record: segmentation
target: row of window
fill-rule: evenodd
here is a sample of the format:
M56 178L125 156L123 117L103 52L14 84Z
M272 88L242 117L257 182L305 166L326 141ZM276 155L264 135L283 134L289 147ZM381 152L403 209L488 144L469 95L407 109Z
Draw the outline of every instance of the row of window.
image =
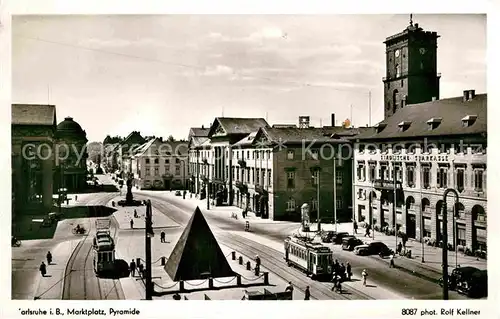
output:
M286 211L295 211L296 207L296 202L294 198L289 198L289 199L286 203ZM336 201L336 209L338 210L343 209L343 200L342 196L338 195ZM313 211L317 210L317 206L318 202L317 199L312 199L311 204L311 211Z
M154 164L159 164L160 161L159 158L154 158L153 161ZM145 158L145 164L149 164L151 163L150 158ZM170 159L165 159L164 162L166 164L170 164ZM175 161L176 164L178 164L180 163L180 159L178 158L176 158Z
M369 154L376 154L380 150L380 154L387 154L391 149L393 154L399 154L403 153L408 154L414 154L418 148L422 154L431 154L435 148L438 152L438 154L450 154L453 148L457 154L468 154L470 146L470 154L486 154L487 147L483 144L461 144L457 145L450 143L441 143L438 145L431 143L426 144L420 143L399 143L394 145L388 144L358 144L358 150L361 155L367 150Z
M151 171L150 167L145 167L145 176L151 176ZM160 175L159 171L159 167L154 167L154 175L152 176L158 176ZM180 175L180 166L178 165L176 165L175 170L175 175ZM167 175L170 171L170 168L171 167L167 166L165 168L165 172ZM140 176L140 173L139 174Z
M455 185L452 184L448 177L450 169L446 166L439 166L437 170L436 179L432 180L431 167L430 163L422 164L421 168L422 172L421 177L421 184L423 188L430 188L433 183L439 188L445 188L454 186L458 191L462 192L465 188L467 181L466 165L465 164L455 167L453 174L455 175ZM485 177L485 171L484 167L474 167L471 176L473 182L474 190L480 192L484 191ZM416 179L416 169L415 165L406 165L406 187L415 187ZM385 165L381 165L379 171L378 178L391 181L394 177L391 170ZM358 181L366 181L366 166L362 163L358 163L357 171ZM368 168L368 173L369 181L373 182L377 179L376 174L376 164L370 164ZM394 166L397 182L403 182L403 169L399 166Z
M290 189L295 189L296 172L294 171L287 171L287 188ZM342 184L343 178L343 171L338 170L337 172L336 170L336 184ZM315 172L311 181L312 181L312 185L317 185L318 177L318 172ZM321 174L319 177L321 179ZM320 179L320 184L321 186L321 181Z

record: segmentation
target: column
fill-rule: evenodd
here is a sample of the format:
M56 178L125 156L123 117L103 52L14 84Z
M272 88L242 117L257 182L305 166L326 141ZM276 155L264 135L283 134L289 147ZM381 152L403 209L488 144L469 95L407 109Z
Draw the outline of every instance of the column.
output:
M420 203L416 203L415 206L417 210L416 213L416 234L415 239L419 241L421 241L423 236L422 235L424 232L423 215L421 201L420 199Z
M432 204L430 208L431 210L431 238L433 238L437 240L437 225L438 221L435 204L433 206Z
M41 151L43 158L49 155L50 151L50 156L48 159L42 160L42 171L43 179L42 183L43 189L42 193L43 199L43 207L46 212L49 213L52 207L53 183L53 156L52 149L49 151L46 147L42 147Z
M466 211L465 210L466 226L466 246L470 249L472 249L473 239L473 226L474 228L472 214L470 210Z

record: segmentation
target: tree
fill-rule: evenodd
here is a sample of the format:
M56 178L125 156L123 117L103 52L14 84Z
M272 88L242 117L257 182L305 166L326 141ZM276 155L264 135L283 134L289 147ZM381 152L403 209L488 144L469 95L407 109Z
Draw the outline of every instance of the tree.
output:
M175 142L175 138L171 135L169 135L167 139L167 142Z

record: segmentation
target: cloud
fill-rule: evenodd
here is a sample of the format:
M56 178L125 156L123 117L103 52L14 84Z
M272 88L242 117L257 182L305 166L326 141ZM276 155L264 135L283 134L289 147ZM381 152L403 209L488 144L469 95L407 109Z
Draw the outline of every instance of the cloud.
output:
M275 27L266 27L268 28L264 28L257 32L250 34L249 39L252 40L268 39L285 38L287 37L287 34L280 29Z
M205 71L202 74L206 76L214 76L227 75L234 74L235 72L232 68L224 65L217 65L214 67L207 67Z

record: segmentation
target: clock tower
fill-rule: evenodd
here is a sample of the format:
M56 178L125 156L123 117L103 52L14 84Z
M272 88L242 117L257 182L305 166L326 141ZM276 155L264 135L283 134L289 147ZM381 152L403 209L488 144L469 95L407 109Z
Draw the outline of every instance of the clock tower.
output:
M398 110L409 104L413 104L431 101L434 99L439 99L439 90L440 74L437 73L437 40L439 36L436 32L425 31L416 24L414 25L410 14L410 23L408 27L400 33L394 35L386 38L386 75L383 79L384 85L384 118L386 119L391 116Z

